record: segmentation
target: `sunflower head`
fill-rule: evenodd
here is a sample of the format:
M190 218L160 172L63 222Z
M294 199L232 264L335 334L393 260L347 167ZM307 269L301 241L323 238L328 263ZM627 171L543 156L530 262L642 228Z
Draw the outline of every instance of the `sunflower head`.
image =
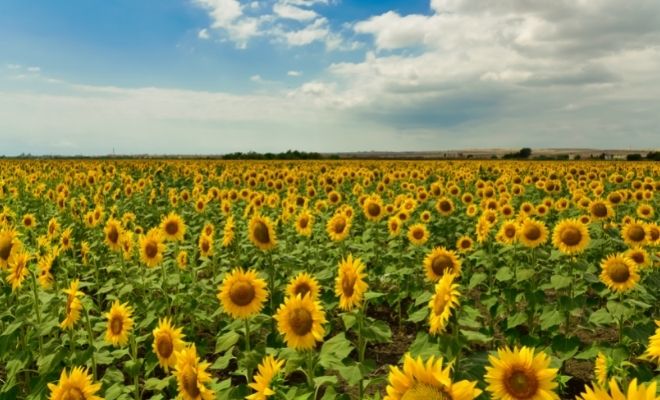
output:
M310 236L312 232L313 220L313 215L306 209L302 210L296 218L295 223L295 228L299 235L304 236Z
M390 236L393 237L398 236L401 230L402 224L402 222L395 216L388 218L388 231Z
M404 357L403 369L391 365L384 400L473 400L482 393L476 386L476 382L466 381L453 382L451 374L451 365L443 366L443 360L432 356L425 361L420 358L413 358L407 353Z
M641 246L645 245L648 239L647 230L645 224L639 221L633 219L629 222L625 224L621 232L624 242L630 246L630 247Z
M606 386L608 375L608 367L609 361L607 357L601 352L599 352L595 361L594 369L594 373L596 378L596 382L597 382L599 386L604 387Z
M543 222L530 218L526 218L522 223L518 232L518 239L527 247L534 248L546 242L548 235L547 228Z
M258 372L254 377L254 381L248 385L256 392L246 397L247 400L264 400L276 393L271 387L272 383L284 366L285 360L278 360L271 355L267 355L261 362L258 367Z
M545 399L560 399L554 390L558 385L556 381L557 369L549 368L550 358L543 352L535 353L534 349L526 347L510 349L506 347L498 349L497 356L489 356L490 366L486 367L485 379L488 385L487 390L493 399L512 400Z
M630 382L626 394L621 390L616 379L612 378L609 382L609 392L602 387L598 386L591 387L587 386L585 388L585 392L575 398L579 400L657 400L656 389L657 384L655 381L647 383L638 384L636 379L634 379Z
M245 271L239 268L235 268L230 274L226 275L222 283L219 287L218 298L225 311L234 318L247 318L260 312L268 295L266 288L266 282L262 279L258 277L256 272L252 270Z
M61 329L72 329L76 323L80 318L80 311L82 308L82 304L79 298L85 294L79 290L79 280L76 279L71 282L69 288L62 291L67 295L65 310L65 319L60 324Z
M459 253L466 253L472 250L473 244L473 240L468 236L463 236L458 239L456 243L456 247Z
M304 297L308 295L312 297L313 300L317 300L319 295L320 287L318 281L314 277L309 274L305 272L301 272L292 279L288 285L286 291L288 295L294 297L298 295Z
M59 382L56 384L49 383L48 386L50 393L49 400L101 400L103 399L95 394L101 389L101 383L94 383L92 377L84 367L74 367L68 374L65 368L61 373Z
M435 283L447 272L455 275L459 275L461 270L461 263L458 257L454 251L448 250L443 247L436 247L429 253L427 255L424 260L424 265L428 279Z
M657 327L654 334L649 339L649 343L646 351L645 356L652 360L655 360L660 367L660 319L655 321Z
M152 347L154 352L157 356L160 364L164 369L167 372L169 368L176 365L176 353L180 352L185 346L183 339L182 329L173 326L169 318L159 319L159 325L152 331L154 339Z
M446 326L453 310L458 306L460 294L458 290L458 284L453 283L455 276L450 273L445 273L436 285L434 294L428 305L430 309L429 319L430 331L431 334L439 334L445 331Z
M587 226L576 219L565 219L558 223L554 228L552 240L555 247L559 249L562 253L571 255L583 252L590 240L589 234Z
M518 230L518 226L515 220L507 220L502 223L500 229L496 235L496 240L501 243L506 244L513 244L516 239Z
M110 310L106 315L107 319L106 341L110 342L113 346L118 347L124 346L128 343L128 339L134 324L132 317L133 309L127 303L122 304L116 299Z
M317 342L322 342L325 331L323 325L326 321L324 312L319 302L314 301L310 296L304 296L298 295L294 297L288 297L278 310L274 317L277 322L278 331L283 335L285 341L289 347L298 350L309 350L314 348Z
M343 259L339 264L338 271L338 275L335 282L335 293L339 298L340 302L339 305L342 310L349 311L359 305L363 299L364 294L367 290L368 286L364 279L366 275L364 272L365 266L363 262L358 258L353 259L350 253L347 258Z
M163 242L162 230L158 228L152 228L146 235L142 235L139 240L140 250L140 258L144 264L151 268L155 267L161 263L163 259L163 254L165 250L165 246Z
M429 235L428 229L427 229L425 224L419 223L418 224L414 224L409 227L407 236L411 244L416 246L420 246L424 244L428 241Z
M273 223L269 218L255 213L251 219L250 219L248 227L248 237L251 242L260 249L265 251L273 249L276 245L277 241Z
M31 258L29 254L22 250L17 252L13 253L8 262L9 268L9 273L6 277L6 282L12 285L12 291L18 290L22 285L29 272L28 269L28 263Z
M635 262L623 254L619 253L609 256L601 262L601 272L600 279L611 289L617 292L623 292L633 288L640 279Z
M203 231L199 238L198 243L199 252L200 256L204 257L208 257L212 256L214 251L213 240L213 236L206 235Z
M368 220L373 221L379 221L384 214L384 208L380 196L376 195L373 195L366 198L362 205L364 215Z
M176 353L176 362L173 373L176 377L179 395L183 400L211 400L215 398L215 394L213 390L207 387L207 383L213 380L207 370L210 365L208 362L200 361L197 355L195 344L193 343Z
M120 251L121 249L120 239L123 231L123 229L120 221L110 217L106 223L104 230L105 242L112 251Z
M344 213L337 212L339 213L335 213L333 217L329 219L326 225L326 231L331 240L336 242L344 240L348 235L350 231L351 223L351 218L347 217Z
M183 241L186 229L185 224L183 220L177 213L172 212L163 218L160 226L165 240L172 241Z
M8 230L0 230L0 269L6 268L12 255L20 249L21 245L20 241L18 239L17 234L15 230L10 229Z

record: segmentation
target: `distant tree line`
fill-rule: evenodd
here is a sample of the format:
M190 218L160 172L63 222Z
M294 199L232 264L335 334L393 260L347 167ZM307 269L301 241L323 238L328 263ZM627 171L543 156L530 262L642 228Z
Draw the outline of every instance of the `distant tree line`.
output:
M316 160L325 158L320 153L314 152L303 152L296 150L287 150L286 152L274 153L259 153L251 151L246 153L240 152L229 153L222 156L223 159L232 160Z
M516 153L509 153L502 156L503 159L527 159L531 157L532 151L530 148L525 147L520 150Z

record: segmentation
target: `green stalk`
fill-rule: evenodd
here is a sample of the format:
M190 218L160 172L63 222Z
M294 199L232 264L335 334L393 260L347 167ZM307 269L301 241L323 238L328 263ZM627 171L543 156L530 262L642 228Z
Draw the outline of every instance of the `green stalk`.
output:
M306 371L307 382L310 389L314 389L314 352L313 350L310 350L306 351L306 359L307 373Z
M88 342L91 349L93 350L91 354L92 367L93 373L94 381L97 381L97 367L94 354L95 353L94 342L94 337L88 313L87 308L83 306L84 315L85 315L87 333L88 335Z
M43 352L43 341L40 330L41 328L41 315L40 306L38 298L37 280L35 275L33 271L28 268L28 270L32 278L32 283L34 302L34 307L36 312L37 322L37 327L36 332L38 339L40 357L43 357L44 353Z
M246 353L248 353L251 351L250 340L250 334L249 319L245 317L244 321L245 329L245 337ZM252 381L252 372L253 372L251 367L248 367L247 370L247 376L246 376L248 384Z
M133 362L137 365L138 361L137 356L137 345L136 340L134 335L131 335L130 343L131 349L131 354ZM139 369L134 374L134 384L135 396L135 400L140 400L139 377Z

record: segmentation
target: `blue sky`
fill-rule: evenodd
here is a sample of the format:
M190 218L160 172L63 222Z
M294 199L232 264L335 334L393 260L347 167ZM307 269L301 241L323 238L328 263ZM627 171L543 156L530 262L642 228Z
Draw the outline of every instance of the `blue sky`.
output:
M522 1L452 0L400 1L278 0L45 1L5 0L0 3L0 132L5 154L106 154L114 149L121 153L222 153L232 151L280 151L292 148L315 151L456 149L478 147L553 147L656 148L660 145L660 77L660 2L600 0L572 4Z

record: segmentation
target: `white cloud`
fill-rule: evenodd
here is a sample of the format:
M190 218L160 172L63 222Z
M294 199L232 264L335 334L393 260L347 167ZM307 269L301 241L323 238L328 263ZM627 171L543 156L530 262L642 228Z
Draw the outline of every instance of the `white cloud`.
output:
M250 77L250 81L255 82L261 82L263 81L260 75L257 74Z
M293 77L298 77L302 75L302 73L301 71L291 70L287 72L287 75Z
M316 18L318 14L314 10L304 9L284 3L276 3L273 7L273 12L278 16L282 18L295 20L300 21L308 21Z
M210 37L208 30L205 28L198 31L198 38L205 40L209 39Z
M12 70L14 70L21 69L21 65L17 64L6 64L6 68Z
M305 27L299 30L284 32L283 36L289 46L302 46L307 45L316 41L324 41L330 34L327 21L325 18L318 18Z

